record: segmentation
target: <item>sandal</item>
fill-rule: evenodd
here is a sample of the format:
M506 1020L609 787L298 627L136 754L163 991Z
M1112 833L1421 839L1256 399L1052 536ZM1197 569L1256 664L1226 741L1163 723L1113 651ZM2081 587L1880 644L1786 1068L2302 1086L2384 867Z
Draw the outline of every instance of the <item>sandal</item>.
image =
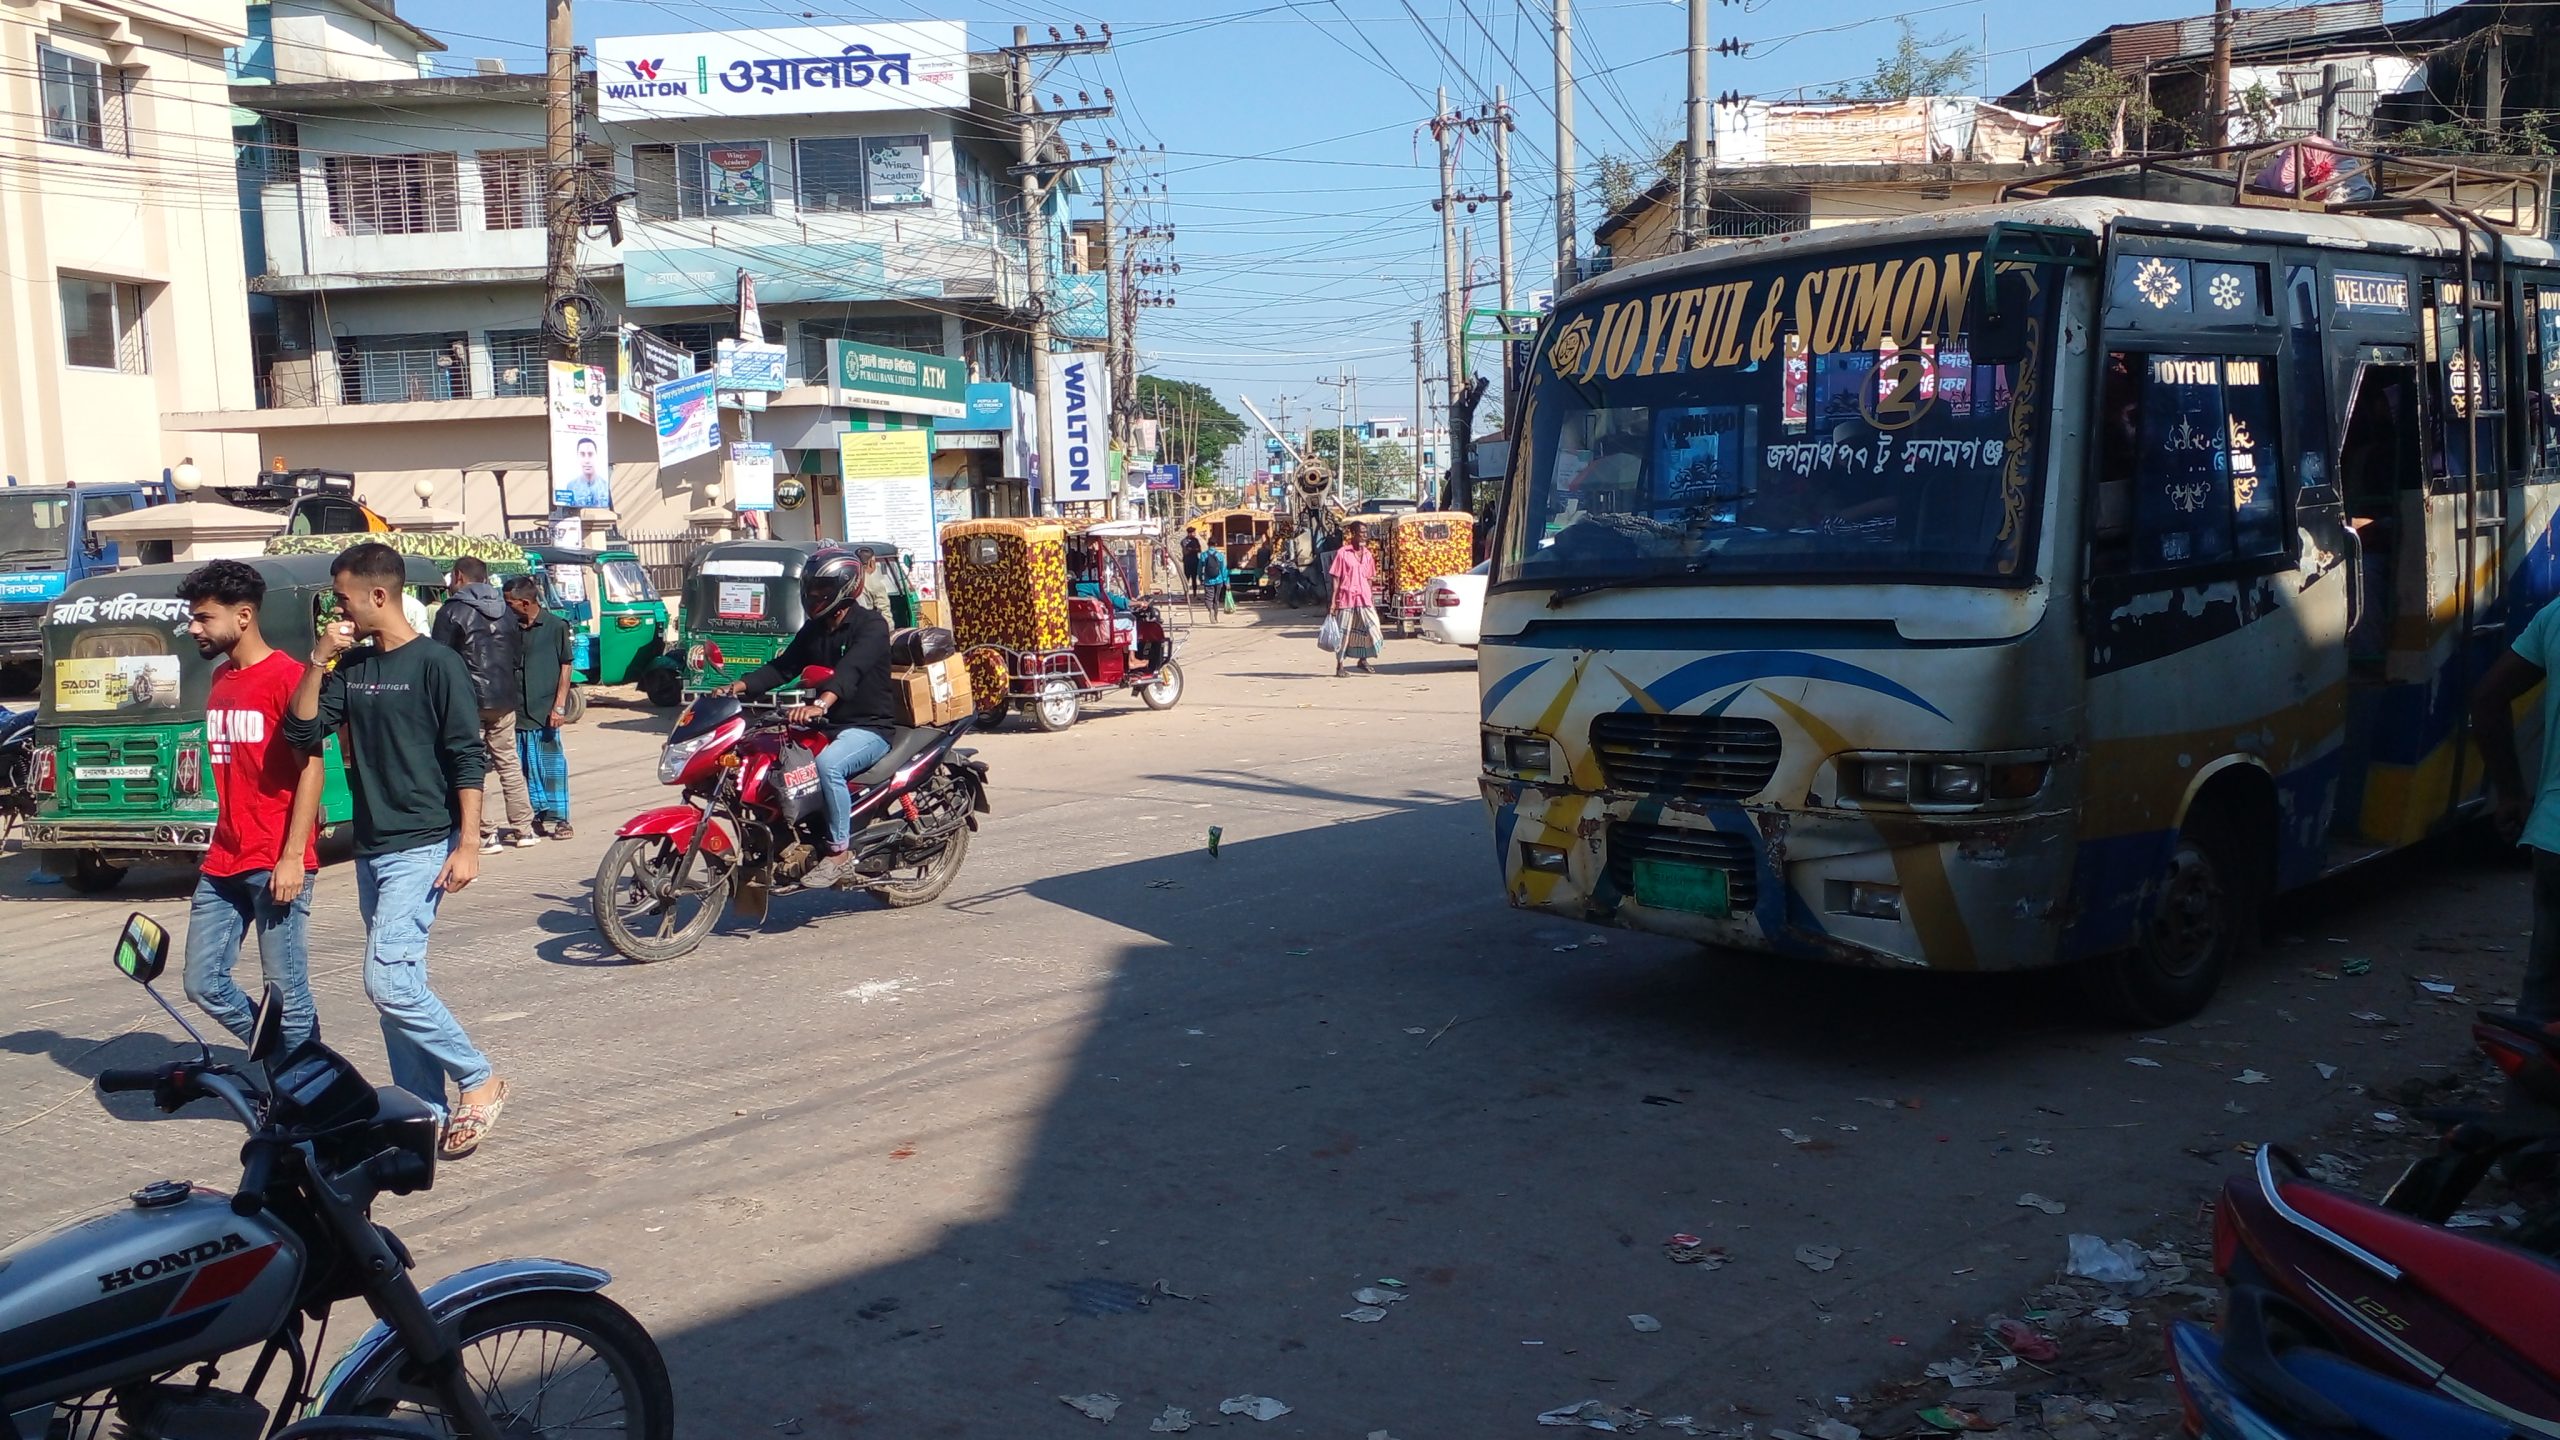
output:
M458 1160L474 1153L501 1113L510 1089L507 1081L501 1078L497 1082L497 1097L485 1103L463 1103L457 1107L446 1127L439 1153L443 1160Z

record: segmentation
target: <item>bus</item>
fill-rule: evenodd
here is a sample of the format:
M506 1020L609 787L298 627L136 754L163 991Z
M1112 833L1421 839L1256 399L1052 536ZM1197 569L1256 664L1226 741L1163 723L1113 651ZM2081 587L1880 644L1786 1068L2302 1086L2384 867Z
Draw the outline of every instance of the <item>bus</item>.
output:
M1480 648L1481 780L1506 895L1513 906L1799 959L1950 972L2079 965L2093 999L2119 1020L2158 1025L2201 1010L2271 896L2446 829L2481 809L2482 765L2467 733L2470 686L2560 582L2551 523L2560 468L2560 261L2538 232L2547 199L2540 180L2363 156L2365 200L2328 205L2125 170L2107 194L2062 193L1725 245L1619 269L1571 292L1540 331L1514 422Z

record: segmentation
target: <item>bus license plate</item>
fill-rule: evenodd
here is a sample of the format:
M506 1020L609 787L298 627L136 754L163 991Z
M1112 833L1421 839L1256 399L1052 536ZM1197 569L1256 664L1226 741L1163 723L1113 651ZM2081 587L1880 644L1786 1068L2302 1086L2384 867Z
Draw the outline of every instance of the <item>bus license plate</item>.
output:
M1635 859L1633 875L1636 901L1651 907L1688 912L1714 918L1727 918L1730 914L1729 874L1720 868L1699 864L1642 857Z
M74 769L75 778L81 780L106 780L125 781L151 779L156 773L154 767L147 765L118 765L114 766L81 766Z

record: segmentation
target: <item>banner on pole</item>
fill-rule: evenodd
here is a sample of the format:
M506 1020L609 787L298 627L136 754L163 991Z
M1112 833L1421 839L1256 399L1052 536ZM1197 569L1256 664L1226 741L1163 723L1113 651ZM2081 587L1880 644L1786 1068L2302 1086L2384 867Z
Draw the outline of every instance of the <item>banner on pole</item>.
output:
M741 512L771 511L775 506L774 445L762 442L737 442L730 446L735 509Z
M1109 385L1105 357L1098 351L1054 355L1047 394L1042 399L1054 416L1056 453L1045 458L1042 473L1047 480L1050 499L1056 503L1099 500L1111 495L1107 458L1108 445Z
M554 508L612 508L608 441L609 411L606 396L606 376L602 367L557 360L548 362L549 430L549 464Z
M716 372L705 371L659 386L653 395L660 465L670 465L717 452L722 440L716 405Z

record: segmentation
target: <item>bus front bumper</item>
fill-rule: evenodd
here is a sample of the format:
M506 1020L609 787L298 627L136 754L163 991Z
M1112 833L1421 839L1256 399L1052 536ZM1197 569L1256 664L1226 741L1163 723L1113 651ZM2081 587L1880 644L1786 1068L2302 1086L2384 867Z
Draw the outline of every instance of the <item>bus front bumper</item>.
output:
M1628 796L1583 792L1485 776L1479 779L1490 813L1506 895L1512 905L1744 950L1872 966L1958 970L2022 969L2053 963L2059 956L2072 852L2072 817L2059 809L1944 815L1740 804L1676 805Z
M200 853L208 849L214 828L210 820L150 821L38 818L29 821L24 829L26 848L94 851L105 856Z

